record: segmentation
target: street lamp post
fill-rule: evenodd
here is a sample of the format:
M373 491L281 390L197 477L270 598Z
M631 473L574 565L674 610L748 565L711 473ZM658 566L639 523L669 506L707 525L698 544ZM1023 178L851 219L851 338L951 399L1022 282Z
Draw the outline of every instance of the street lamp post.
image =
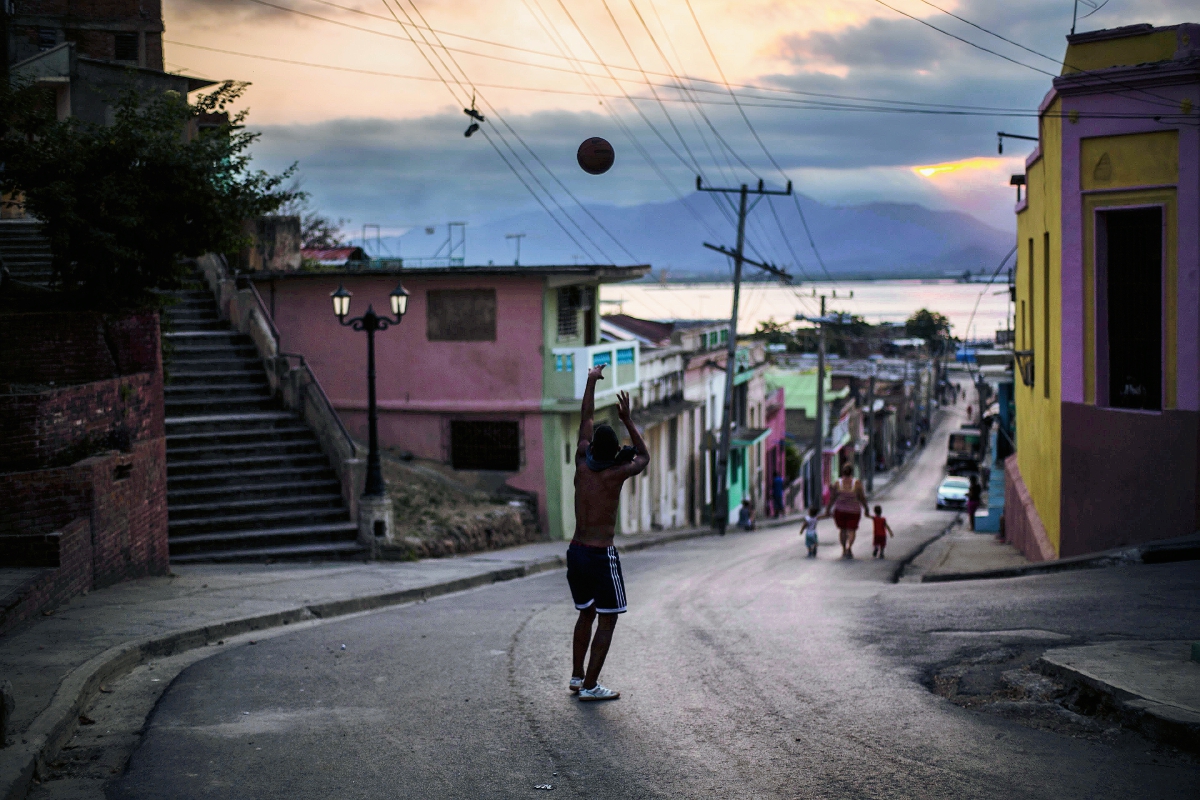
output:
M384 488L378 444L377 423L375 358L374 338L377 331L382 331L400 323L406 311L408 292L399 283L389 296L394 319L376 314L370 304L366 313L360 317L346 319L352 294L341 285L330 295L336 316L340 324L366 333L368 358L367 372L368 390L368 401L369 447L365 485L363 498L381 498L384 494Z

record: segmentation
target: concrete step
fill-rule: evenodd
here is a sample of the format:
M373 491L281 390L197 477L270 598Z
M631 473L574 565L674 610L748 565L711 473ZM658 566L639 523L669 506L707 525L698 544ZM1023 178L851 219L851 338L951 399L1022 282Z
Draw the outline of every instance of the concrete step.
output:
M244 375L241 382L177 383L173 381L164 388L166 402L180 402L200 398L216 398L229 396L254 395L271 392L266 378L260 373L257 380L250 380Z
M258 432L275 430L300 428L307 429L297 415L289 411L273 410L274 411L232 412L183 416L171 416L166 419L167 444L170 448L173 437L180 436L223 434L238 432Z
M249 368L233 368L222 370L191 370L189 364L189 369L172 369L166 388L217 385L226 385L260 383L266 383L266 378L260 366L256 365Z
M272 528L237 530L174 536L168 536L168 543L172 555L216 549L228 549L232 544L242 548L256 549L264 547L353 541L357 540L357 525L348 521L334 523L306 525L280 526Z
M268 435L256 430L216 431L202 431L194 433L182 433L167 437L168 458L172 457L172 453L188 454L194 452L216 452L231 448L257 448L269 446L311 445L315 446L315 437L308 427L297 426L272 429Z
M232 346L239 347L249 344L253 348L253 341L247 336L227 327L223 330L178 331L162 333L163 339L170 342L177 352L185 352L189 349L208 349Z
M252 361L262 368L262 362L252 342L237 345L188 342L181 344L175 344L169 349L168 365L184 368L197 369L197 363L211 362L218 363L227 363L231 361Z
M162 318L173 327L194 323L216 321L221 321L220 316L214 308L177 308L164 310ZM230 324L225 321L226 326Z
M269 440L258 438L236 444L210 444L188 447L182 447L169 443L168 464L173 465L220 459L235 459L257 455L268 456L323 454L316 440L311 434L302 438ZM310 433L305 429L304 434Z
M336 492L340 497L341 485L337 480L328 477L284 476L275 483L251 483L239 486L201 486L193 488L173 489L168 490L168 514L174 505L181 504L186 506L202 504L235 502L284 498L303 498L316 495L324 495Z
M182 318L171 314L165 321L170 332L177 333L218 332L226 332L231 330L228 322L220 319L214 314L211 319L200 319Z
M355 542L331 542L317 544L246 549L235 548L226 550L216 550L176 555L172 552L171 559L173 563L219 562L275 560L320 560L365 558L365 550Z
M307 526L350 525L347 510L339 506L320 508L300 508L283 511L277 510L259 513L215 515L199 518L178 520L172 519L169 524L169 535L171 539L224 532L275 529L283 526L298 525Z
M207 371L212 372L224 372L236 370L247 370L262 374L265 368L255 353L254 357L227 356L223 357L189 357L170 361L167 365L167 370L169 378L177 374L187 374Z
M289 512L301 509L320 511L328 509L344 509L343 498L339 492L320 492L305 495L301 497L289 496L275 496L244 499L229 499L209 502L193 503L176 503L169 508L169 518L171 522L192 520L216 515L261 514L280 512Z
M256 485L269 485L288 482L319 481L329 482L336 481L336 475L327 463L314 466L296 467L231 469L223 471L174 476L168 473L167 484L168 492L198 489L231 488L238 490Z
M247 470L259 471L264 470L295 470L322 467L329 469L328 459L322 451L292 454L287 453L247 456L236 458L223 458L177 462L168 455L168 485L174 479L195 476L200 476Z
M216 414L233 409L245 411L253 410L268 411L279 408L282 404L272 394L264 393L252 395L248 394L178 400L168 398L165 403L165 412L168 419L203 414Z

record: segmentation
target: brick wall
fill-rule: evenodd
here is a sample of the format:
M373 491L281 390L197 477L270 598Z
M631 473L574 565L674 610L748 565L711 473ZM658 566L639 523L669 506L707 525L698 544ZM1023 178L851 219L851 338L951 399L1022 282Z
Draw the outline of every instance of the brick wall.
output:
M158 314L152 313L117 317L95 313L65 313L0 314L0 393L6 384L76 384L151 371L161 372Z
M51 608L89 589L92 585L91 560L91 527L87 518L79 518L62 529L57 537L59 567L44 569L32 575L29 581L6 597L0 597L0 634L7 632L23 620L35 615L42 609Z
M71 386L30 394L0 395L0 471L27 470L65 465L102 451L112 449L128 450L134 442L164 436L162 381L159 373L142 373L126 377Z
M85 589L168 571L165 436L162 374L157 315L139 315L118 319L95 315L71 322L56 315L0 315L0 393L0 431L0 553L6 566L57 566L5 600L0 598L0 631L10 627L20 619ZM79 383L81 376L99 374L104 377ZM78 335L78 340L63 335L63 328Z

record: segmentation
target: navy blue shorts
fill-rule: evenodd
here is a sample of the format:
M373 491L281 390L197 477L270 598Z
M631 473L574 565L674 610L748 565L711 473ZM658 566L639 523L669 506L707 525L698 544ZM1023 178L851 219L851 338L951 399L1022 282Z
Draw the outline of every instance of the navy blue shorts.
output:
M615 547L597 547L571 542L567 554L567 577L575 607L580 610L594 606L597 613L623 613L627 610L625 592L619 556Z

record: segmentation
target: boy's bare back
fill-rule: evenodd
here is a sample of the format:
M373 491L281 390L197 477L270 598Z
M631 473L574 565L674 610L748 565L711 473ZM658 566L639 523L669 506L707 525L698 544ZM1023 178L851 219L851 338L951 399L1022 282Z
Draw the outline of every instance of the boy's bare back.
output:
M581 422L575 458L576 470L574 481L576 526L574 540L580 543L598 547L607 547L613 544L621 488L625 480L642 472L648 464L649 458L644 442L631 419L629 395L623 391L618 394L618 414L633 442L635 453L632 461L595 471L588 463L588 451L592 443L595 381L603 379L603 365L590 369L581 414Z

